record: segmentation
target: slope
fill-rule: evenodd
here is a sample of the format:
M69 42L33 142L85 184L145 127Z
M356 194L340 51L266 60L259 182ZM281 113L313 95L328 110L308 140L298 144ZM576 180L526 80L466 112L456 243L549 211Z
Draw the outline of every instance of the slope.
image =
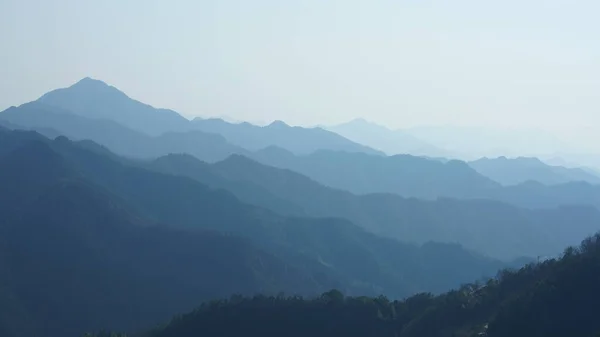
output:
M353 141L363 144L382 151L389 155L404 154L409 154L419 156L448 157L448 152L436 147L400 130L391 130L385 127L367 121L363 119L356 119L349 122L329 127L327 129Z
M168 131L188 131L189 121L174 111L166 109L158 109L130 98L125 94L117 89L101 81L89 78L85 78L67 88L56 89L43 95L37 100L44 104L64 109L85 117L111 120L137 131L156 136Z
M47 143L34 139L0 158L0 196L3 217L0 223L0 275L0 296L4 297L0 309L0 329L5 337L30 335L61 336L77 336L85 331L103 328L131 330L154 324L178 312L190 310L196 302L236 292L250 294L258 292L275 292L286 289L294 293L312 293L321 288L292 267L271 255L262 252L244 240L211 232L173 230L142 218L123 207L123 202L82 178L67 160L52 150Z
M61 133L51 128L46 127L32 128L26 127L19 125L17 125L5 120L0 120L0 128L3 128L13 130L28 130L35 131L43 135L48 138L52 139L57 137L61 135Z

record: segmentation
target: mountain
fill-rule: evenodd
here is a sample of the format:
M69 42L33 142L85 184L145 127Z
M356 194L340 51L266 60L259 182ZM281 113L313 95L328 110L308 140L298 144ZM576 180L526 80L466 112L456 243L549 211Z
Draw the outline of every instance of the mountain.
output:
M548 185L562 184L575 181L582 181L594 184L600 184L600 177L580 168L568 168L560 166L553 166L546 164L537 158L531 158L521 157L510 159L504 157L492 158L483 158L468 163L471 167L481 174L504 185L515 185L529 181L536 181Z
M271 209L282 214L345 218L374 233L408 242L425 243L429 241L446 242L458 242L467 248L494 257L508 260L523 256L555 255L564 247L577 242L582 238L599 230L600 213L593 208L572 206L546 210L531 210L518 208L501 202L489 200L464 200L442 199L431 201L404 198L391 194L374 194L358 196L348 192L327 187L307 177L292 171L267 166L240 155L235 155L223 161L210 165L189 156L173 155L157 159L149 166L161 171L190 177L215 188L225 188L233 193L244 202Z
M280 197L250 180L228 179L219 172L215 171L211 165L200 160L193 156L186 154L171 154L156 159L144 166L149 169L164 173L187 177L191 178L214 189L224 189L234 193L238 198L246 203L272 210L284 215L297 216L306 216L307 214L304 209L293 202ZM239 167L243 170L245 166Z
M433 199L439 196L466 197L497 187L497 183L479 174L462 161L452 160L445 162L408 155L382 156L376 156L360 153L347 153L321 150L308 155L298 156L273 148L269 148L253 153L252 158L271 166L288 169L304 174L325 185L359 194L374 193L394 193L402 196Z
M363 152L373 154L382 154L381 152L351 141L335 133L318 128L291 127L280 121L274 122L268 126L260 127L246 123L236 124L227 122L221 119L203 119L197 118L191 122L174 111L166 109L158 109L130 98L126 94L111 86L101 81L89 78L85 78L69 87L51 91L39 98L36 102L66 111L82 117L112 121L130 129L151 136L159 136L168 132L178 133L197 130L220 135L233 145L253 151L269 146L276 145L298 154L310 153L320 149L354 152Z
M384 297L346 297L340 291L332 290L314 298L256 296L252 297L233 296L229 299L205 303L194 311L177 317L165 325L141 335L145 337L189 337L202 335L226 337L244 335L269 337L282 336L298 337L303 336L327 337L332 336L417 337L421 336L442 337L473 337L478 336L501 337L558 337L569 336L578 337L597 336L600 331L596 308L600 293L597 283L600 278L600 235L584 240L580 247L567 249L563 257L529 265L517 271L506 270L499 273L498 278L487 282L466 284L457 289L441 295L419 294L401 301L391 301Z
M504 186L480 174L464 162L456 160L444 161L406 155L399 155L387 157L371 156L364 154L321 151L305 156L298 156L279 148L271 147L252 153L251 158L267 165L292 170L305 175L326 186L349 191L358 194L381 193L391 193L410 198L432 199L441 198L474 199L486 199L495 200L520 207L533 208L553 208L562 206L585 205L600 208L600 187L586 182L572 182L548 186L538 182L530 181L517 185Z
M382 151L389 155L404 154L409 154L419 156L446 157L450 155L448 152L425 142L401 130L391 130L383 126L366 121L365 119L359 118L343 124L327 127L327 129L353 141L363 144Z
M141 217L125 207L125 203L100 187L88 182L64 157L52 150L49 144L41 140L33 140L0 157L1 207L3 216L0 222L0 297L0 329L5 337L41 335L50 336L78 336L84 331L105 328L130 330L152 325L178 312L191 309L195 303L217 296L227 296L232 293L276 292L281 290L309 294L319 289L301 273L279 259L258 249L245 240L210 232L175 230Z
M184 132L167 132L155 137L139 132L107 119L94 119L76 115L66 110L38 102L32 102L16 107L12 107L0 113L0 120L22 126L36 131L47 134L44 130L55 130L54 135L58 133L77 140L89 139L107 147L116 153L125 156L135 158L153 158L172 153L189 153L203 160L211 162L221 160L235 153L243 154L250 153L242 148L229 144L223 137L215 134L210 134L195 130Z
M323 272L333 273L343 280L350 291L365 292L374 287L387 293L412 293L423 287L437 290L440 280L422 281L424 264L421 258L410 258L410 256L420 256L438 245L422 247L377 237L342 219L325 218L319 219L292 217L283 217L267 210L243 204L231 194L222 190L213 190L188 178L161 174L122 164L78 147L73 147L64 140L56 140L64 152L90 180L104 187L125 200L143 216L181 228L201 228L233 233L250 239L261 247L280 256L285 256L290 260L301 260L303 264L314 263L317 270L325 267ZM460 262L465 268L457 268L455 274L450 275L440 270L441 281L452 283L449 278L463 278L460 273L472 271L481 274L487 266L497 266L496 262L487 264L476 254L466 252L459 246L449 245L465 256ZM428 267L436 271L437 261L431 260ZM349 263L349 256L354 256L354 263ZM413 272L408 276L405 271L412 268ZM332 239L337 243L333 246L328 244ZM420 277L418 282L412 277Z
M67 88L57 89L47 93L38 99L38 102L70 111L75 114L90 118L111 120L137 131L156 136L168 131L189 131L189 121L176 112L168 109L157 109L151 106L132 99L116 88L101 81L89 78L85 78Z
M482 157L489 157L508 156L512 157L525 156L539 156L558 152L573 153L573 147L550 133L533 128L516 128L474 127L446 125L442 126L427 126L404 129L402 131L423 141L451 152L455 158L466 160L475 160Z
M457 244L429 243L419 246L376 236L343 219L287 217L242 202L227 191L212 189L189 178L150 171L138 166L145 165L107 154L105 150L88 142L73 142L62 136L52 141L34 132L1 130L0 136L0 213L0 253L0 295L7 298L0 303L0 331L10 331L9 337L42 333L48 336L73 336L77 333L101 327L129 330L161 321L168 315L191 309L190 304L234 293L250 294L258 292L272 294L282 291L308 295L334 287L352 294L374 295L381 292L399 298L423 291L441 292L467 280L492 275L505 264L466 250Z
M296 154L308 154L320 150L328 150L348 152L357 152L366 153L374 155L383 155L383 153L363 145L351 141L335 133L319 128L311 128L293 127L288 125L281 121L276 121L266 126L261 127L247 123L234 124L226 122L220 119L203 119L197 118L192 121L194 128L206 132L220 134L233 144L247 149L253 151L259 150L270 146L277 146L283 148Z
M552 152L554 153L537 156L547 163L551 165L568 167L569 168L581 168L585 170L594 174L599 174L600 170L600 155L595 153L591 153L563 152Z

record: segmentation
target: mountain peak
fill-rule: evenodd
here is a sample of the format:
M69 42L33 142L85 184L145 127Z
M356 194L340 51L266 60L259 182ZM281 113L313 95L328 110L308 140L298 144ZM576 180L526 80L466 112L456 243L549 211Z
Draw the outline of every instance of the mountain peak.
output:
M74 84L70 87L83 87L81 86L90 87L110 87L108 84L100 80L89 77L85 77Z
M290 126L284 122L280 120L276 120L267 126L270 127L287 128Z
M119 89L100 80L89 77L85 77L69 87L56 89L43 95L37 101L52 107L66 110L73 114L89 118L97 119L110 120L132 129L154 136L160 135L170 131L189 131L189 121L174 111L166 109L158 109L131 98Z
M64 108L68 110L73 110L71 106L62 106L65 104L57 104L56 100L56 96L60 96L59 102L65 100L72 101L75 97L84 102L93 97L96 99L109 100L115 99L128 100L129 98L127 95L116 88L100 80L94 79L90 77L86 77L66 88L57 89L49 92L40 97L37 101L54 106Z
M362 117L361 117L353 119L348 123L353 124L363 124L361 125L369 124L373 124L364 118Z

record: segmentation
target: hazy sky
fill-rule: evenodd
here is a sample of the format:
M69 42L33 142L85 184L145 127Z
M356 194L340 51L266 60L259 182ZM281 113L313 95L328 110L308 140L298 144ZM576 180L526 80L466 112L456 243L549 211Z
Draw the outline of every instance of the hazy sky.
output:
M112 84L137 99L159 107L172 108L187 116L227 115L237 119L252 121L282 119L292 124L337 123L361 116L395 128L436 124L516 126L533 126L562 133L588 124L600 126L600 1L512 0L495 1L473 0L297 0L229 0L209 1L177 0L166 1L138 0L0 0L0 109L35 99L50 89L67 86L87 75Z

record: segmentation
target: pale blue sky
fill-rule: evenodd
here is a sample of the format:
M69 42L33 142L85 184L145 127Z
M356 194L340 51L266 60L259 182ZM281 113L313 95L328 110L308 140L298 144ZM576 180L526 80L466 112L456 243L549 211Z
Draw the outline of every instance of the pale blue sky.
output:
M30 101L53 88L67 86L85 76L101 79L125 91L132 97L156 106L175 109L187 116L227 115L240 120L265 120L282 119L292 124L304 125L337 123L361 116L395 128L436 124L515 126L533 126L567 135L575 128L588 124L600 125L600 22L597 18L600 8L599 1L517 0L492 1L474 0L314 0L292 1L271 0L167 1L137 0L0 0L0 109Z

